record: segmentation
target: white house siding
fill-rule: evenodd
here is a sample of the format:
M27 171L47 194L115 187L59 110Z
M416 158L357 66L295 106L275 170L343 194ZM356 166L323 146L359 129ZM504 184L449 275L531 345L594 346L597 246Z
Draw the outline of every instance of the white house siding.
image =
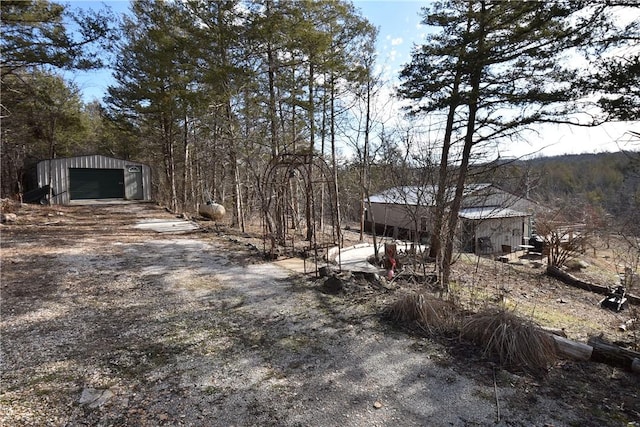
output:
M98 155L90 155L46 160L38 163L37 167L38 187L50 185L56 195L51 201L52 204L69 204L70 199L69 184L69 168L100 169L123 169L125 182L124 193L126 199L151 200L151 171L149 166L141 163ZM142 173L142 189L137 188L137 173ZM140 168L140 172L129 172L130 165Z
M394 204L372 203L367 214L367 221L373 221L377 224L384 224L390 227L396 227L407 230L414 231L421 226L421 218L425 217L429 218L430 212L428 208L415 206Z
M501 252L503 244L515 250L522 244L523 238L523 224L527 223L526 217L510 217L508 218L502 218L488 219L476 222L475 233L476 239L483 237L489 237L493 248L493 252ZM475 252L479 252L477 247Z

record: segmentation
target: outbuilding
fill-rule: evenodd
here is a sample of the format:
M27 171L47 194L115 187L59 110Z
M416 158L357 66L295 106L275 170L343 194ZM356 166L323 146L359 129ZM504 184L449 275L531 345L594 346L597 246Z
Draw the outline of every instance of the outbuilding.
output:
M464 187L462 203L459 212L458 237L460 249L477 253L493 253L516 250L531 235L531 221L535 206L533 202L505 191L492 184L470 184ZM370 231L375 223L376 233L390 235L396 238L416 238L424 243L428 243L432 231L437 186L405 186L392 188L378 194L372 195L369 199L370 204L366 212L365 226ZM446 189L447 199L451 200L453 189Z
M68 204L76 200L82 200L93 199L98 200L113 199L151 201L151 171L149 166L141 163L98 155L88 155L73 157L52 159L40 161L37 166L37 180L40 188L50 185L53 195L49 203L56 204Z

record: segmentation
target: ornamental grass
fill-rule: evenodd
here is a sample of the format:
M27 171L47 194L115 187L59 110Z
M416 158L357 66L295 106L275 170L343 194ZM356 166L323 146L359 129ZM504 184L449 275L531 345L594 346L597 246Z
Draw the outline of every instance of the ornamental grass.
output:
M462 325L461 338L472 342L484 349L484 356L492 355L498 358L501 365L510 368L521 369L530 373L538 375L547 372L552 363L556 360L556 353L553 338L532 321L525 319L506 309L487 309L465 318Z
M421 293L413 293L400 298L386 309L384 313L387 318L396 323L406 324L416 326L429 334L447 334L459 330L459 326L460 312L456 305L451 302Z

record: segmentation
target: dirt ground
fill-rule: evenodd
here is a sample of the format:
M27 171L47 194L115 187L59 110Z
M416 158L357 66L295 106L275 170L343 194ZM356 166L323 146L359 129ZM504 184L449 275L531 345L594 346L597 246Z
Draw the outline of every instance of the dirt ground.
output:
M640 376L601 363L560 361L544 377L534 378L521 372L504 370L474 347L455 338L427 338L387 323L380 314L385 306L419 286L401 278L385 287L355 279L340 296L321 293L321 281L263 260L260 236L241 233L203 221L199 230L178 234L135 228L140 221L158 220L171 221L177 218L153 203L85 206L12 206L16 219L1 226L1 357L0 424L10 426L156 426L160 425L211 426L338 426L640 426ZM464 256L455 264L454 281L470 309L499 301L547 326L565 328L569 338L581 341L600 333L614 342L638 342L631 332L618 331L619 324L629 319L631 312L615 313L597 307L600 296L566 286L545 276L540 268L514 255L509 264ZM595 280L611 280L601 269L585 270ZM600 255L593 264L607 261Z

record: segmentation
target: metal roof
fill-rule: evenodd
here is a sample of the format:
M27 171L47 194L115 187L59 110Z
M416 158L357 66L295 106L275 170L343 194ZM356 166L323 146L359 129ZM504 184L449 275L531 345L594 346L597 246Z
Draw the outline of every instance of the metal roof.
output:
M404 186L394 187L371 196L370 199L371 203L412 205L417 206L431 206L435 205L435 199L438 187L439 186L434 185L430 186ZM492 184L471 184L465 186L464 191L465 196L492 186ZM447 189L447 195L452 198L455 188L452 187Z
M517 217L524 217L529 216L532 214L525 213L508 208L504 208L496 206L488 206L484 207L476 207L461 209L459 212L459 217L471 220L478 220L502 218Z

